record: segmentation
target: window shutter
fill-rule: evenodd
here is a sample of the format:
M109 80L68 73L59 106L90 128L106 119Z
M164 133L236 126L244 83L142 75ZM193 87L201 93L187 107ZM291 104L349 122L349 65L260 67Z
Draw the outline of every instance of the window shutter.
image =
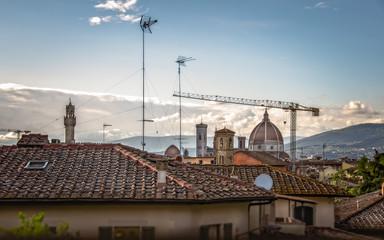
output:
M209 226L201 226L200 229L200 240L208 240L209 238Z
M224 225L224 240L232 240L232 223L227 223L225 224Z
M99 227L99 240L112 240L112 227Z
M147 227L142 227L142 240L154 240L155 238L155 227L151 227L149 226Z

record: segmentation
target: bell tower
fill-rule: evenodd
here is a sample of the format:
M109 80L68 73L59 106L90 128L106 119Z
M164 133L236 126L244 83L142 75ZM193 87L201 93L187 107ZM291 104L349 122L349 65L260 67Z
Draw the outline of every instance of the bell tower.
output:
M196 156L199 157L205 157L207 154L207 124L206 124L201 123L196 125Z
M75 110L75 106L71 104L71 99L69 99L69 103L70 104L66 105L66 114L64 117L65 135L65 143L75 143L74 133L74 129L76 124Z

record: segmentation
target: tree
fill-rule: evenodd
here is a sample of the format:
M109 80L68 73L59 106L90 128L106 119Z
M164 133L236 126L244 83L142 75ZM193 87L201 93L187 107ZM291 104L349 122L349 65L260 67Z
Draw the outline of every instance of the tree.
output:
M19 211L18 216L21 225L17 227L10 230L0 230L4 233L1 239L10 240L32 240L45 239L50 240L57 239L64 240L71 239L75 238L68 232L69 224L65 222L58 224L57 228L57 234L54 234L50 229L47 224L43 225L42 223L44 219L45 215L43 212L40 212L38 216L33 215L29 218L26 218L26 215Z
M357 186L356 191L357 195L360 195L374 191L380 188L381 184L384 180L384 153L380 153L376 151L374 158L371 160L363 156L357 166L356 176L362 180L360 184Z

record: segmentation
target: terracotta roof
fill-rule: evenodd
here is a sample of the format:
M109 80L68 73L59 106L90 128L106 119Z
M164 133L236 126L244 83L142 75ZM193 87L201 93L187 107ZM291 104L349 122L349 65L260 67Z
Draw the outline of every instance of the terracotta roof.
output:
M371 237L342 230L333 228L323 227L317 227L311 226L306 228L305 236L296 235L290 234L284 234L280 233L274 234L268 234L262 235L262 239L275 240L380 240L380 238Z
M379 190L359 196L352 198L343 198L338 201L335 205L335 221L337 222L341 222L345 220L346 218L350 217L367 208L378 201L384 197L381 194L381 189L379 189ZM357 206L358 204L359 208Z
M254 128L250 135L249 139L249 143L252 144L259 142L272 141L270 140L281 142L279 143L283 144L283 138L281 133L279 129L269 120L269 116L267 110L265 110L264 117L262 121Z
M382 196L371 204L343 220L338 222L334 225L339 228L345 229L358 230L379 230L384 231L384 197Z
M239 151L234 154L242 153L247 155L263 163L264 164L272 166L287 166L290 164L277 158L269 154L264 152L248 151Z
M29 134L27 135L23 134L21 138L18 142L17 145L21 147L36 147L40 146L41 147L49 143L48 136L49 135L33 134Z
M158 187L157 180L157 172L155 159L161 156L152 154L118 144L48 144L41 148L21 148L17 146L0 146L0 201L41 200L64 200L68 200L145 201L171 201L175 202L218 201L237 201L260 200L266 199L271 200L275 199L274 194L261 188L255 187L250 184L214 174L185 164L174 162L169 162L165 187ZM24 168L30 160L48 160L48 166L42 170L28 170Z
M301 160L297 162L297 165L327 165L342 165L342 163L341 161L331 160Z
M293 173L265 165L197 165L202 169L209 170L213 172L224 176L237 175L240 180L253 184L257 176L261 174L268 174L273 180L273 186L271 191L279 194L301 196L321 196L344 197L351 196L350 194L339 187L320 182L310 178L300 176Z

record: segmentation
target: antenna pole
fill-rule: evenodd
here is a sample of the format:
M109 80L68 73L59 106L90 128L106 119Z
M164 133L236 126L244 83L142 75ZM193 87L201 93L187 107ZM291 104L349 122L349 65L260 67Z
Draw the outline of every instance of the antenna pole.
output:
M142 65L143 63L142 72L143 73L142 80L143 80L142 85L142 149L144 152L145 146L145 109L145 52L144 48L145 44L144 38L145 40L144 33L144 28L143 31L143 38L142 36L143 42L143 60Z
M144 34L146 31L150 33L152 33L150 26L157 22L157 20L151 20L151 17L146 16L142 15L141 17L140 24L143 34L142 38L143 40L143 68L142 66L143 73L143 77L142 75L143 81L142 108L142 149L144 152L145 148L145 121L151 121L149 120L145 120L145 39Z
M186 66L184 62L196 60L191 57L189 57L179 56L176 61L177 64L178 62L178 73L179 89L179 93L181 93L181 67L179 66ZM181 97L179 94L179 148L181 154L182 148L182 138L181 136L182 132L181 115Z
M181 97L179 97L179 145L180 153L182 153L181 146L182 148L181 143L181 134L182 130L181 117ZM181 92L181 86L180 69L180 62L178 62L178 74L179 80L178 78L179 82L179 92Z

